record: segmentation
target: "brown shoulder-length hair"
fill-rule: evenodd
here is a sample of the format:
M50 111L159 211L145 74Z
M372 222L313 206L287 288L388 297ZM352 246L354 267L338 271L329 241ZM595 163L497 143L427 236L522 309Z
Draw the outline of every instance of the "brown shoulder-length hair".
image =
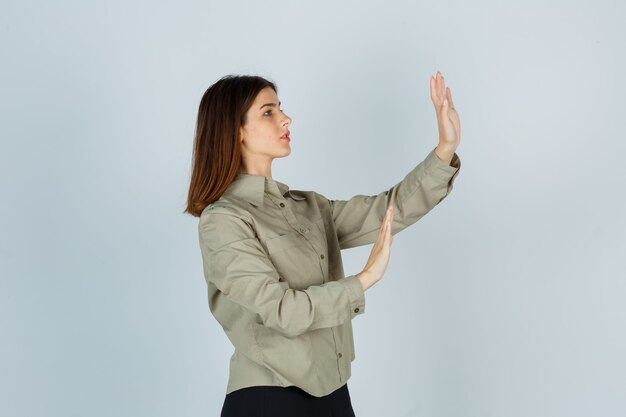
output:
M210 204L219 199L238 174L241 163L241 151L239 139L239 128L246 125L246 114L260 91L266 87L271 87L277 93L277 88L274 83L260 76L244 75L226 75L209 87L204 94L200 102L195 133L190 184L187 200L187 206L183 213L188 213L199 218L203 210Z

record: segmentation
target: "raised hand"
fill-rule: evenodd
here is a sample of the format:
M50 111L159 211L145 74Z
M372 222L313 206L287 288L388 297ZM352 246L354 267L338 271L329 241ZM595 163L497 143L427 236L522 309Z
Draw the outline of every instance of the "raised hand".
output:
M431 77L430 82L430 86L431 98L435 108L438 120L439 136L439 143L438 147L452 153L456 150L460 142L460 120L453 102L450 88L446 87L443 75L438 71L435 77Z
M391 231L392 228L394 209L391 205L387 210L380 227L377 239L374 244L367 263L362 272L357 275L361 282L364 291L380 280L386 270L390 256L390 249L393 238Z

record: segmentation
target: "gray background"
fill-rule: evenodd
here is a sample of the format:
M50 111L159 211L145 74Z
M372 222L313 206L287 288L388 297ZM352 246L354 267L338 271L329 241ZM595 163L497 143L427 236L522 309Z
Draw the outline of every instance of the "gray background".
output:
M194 125L201 96L211 83L227 73L264 75L277 83L284 110L293 118L291 156L273 162L273 177L297 189L315 190L332 199L378 193L395 184L437 145L437 122L429 91L429 77L442 70L461 117L461 171L451 195L419 222L395 236L388 273L366 293L367 313L354 320L356 355L349 387L357 416L501 417L626 416L626 283L624 269L626 215L623 117L626 67L623 50L625 5L619 2L399 2L147 2L3 1L0 11L2 61L0 83L0 269L0 416L218 416L224 396L232 347L208 308L197 235L197 219L183 214L189 178ZM361 271L372 246L343 251L347 275Z

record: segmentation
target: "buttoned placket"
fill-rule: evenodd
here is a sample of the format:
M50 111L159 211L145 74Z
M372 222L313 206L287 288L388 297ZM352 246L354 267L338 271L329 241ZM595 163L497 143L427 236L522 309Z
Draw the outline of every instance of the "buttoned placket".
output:
M311 233L311 228L317 226L302 216L299 220L289 206L289 204L275 184L268 182L268 186L275 194L264 192L271 202L280 208L283 215L288 224L310 243L316 253L321 261L319 262L328 262L324 254L322 243L315 239L315 234ZM340 383L345 383L342 371L342 354L343 346L337 345L337 337L333 328L325 329L330 332L335 348L337 355L335 359ZM324 283L329 282L328 271L328 265L319 264L323 274Z
M281 209L283 216L289 225L301 235L311 246L318 257L323 278L324 283L329 281L328 272L327 258L324 254L324 247L321 241L317 238L316 234L311 232L311 229L317 227L316 225L300 215L299 219L291 209L287 200L283 197L281 192L275 184L269 183L268 186L276 191L276 195L269 193L265 190L265 195L277 206Z

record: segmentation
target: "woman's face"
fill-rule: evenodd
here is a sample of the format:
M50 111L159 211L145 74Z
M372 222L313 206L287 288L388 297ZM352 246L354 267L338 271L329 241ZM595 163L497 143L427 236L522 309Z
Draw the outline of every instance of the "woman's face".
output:
M257 94L254 102L246 114L247 118L247 124L240 129L240 136L243 158L247 165L256 165L270 163L273 158L287 156L291 152L289 135L286 139L282 136L289 133L288 127L291 123L291 118L282 112L276 92L270 87L266 87Z

